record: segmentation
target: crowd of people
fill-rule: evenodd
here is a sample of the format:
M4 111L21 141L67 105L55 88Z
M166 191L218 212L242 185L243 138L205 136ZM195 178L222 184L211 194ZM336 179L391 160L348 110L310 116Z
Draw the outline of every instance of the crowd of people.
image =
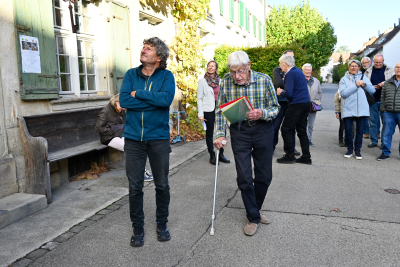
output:
M370 58L365 57L360 61L354 59L349 61L349 69L340 81L338 91L335 96L335 108L336 118L340 120L339 135L339 145L343 147L347 147L347 151L343 157L350 158L354 155L357 159L362 160L361 150L363 137L370 140L369 148L377 147L380 139L381 156L377 157L378 161L389 159L392 140L396 125L399 125L400 95L397 97L397 91L400 84L400 63L396 64L394 71L391 67L384 64L384 58L382 54L376 54L371 62ZM345 133L345 138L343 138L343 129Z
M246 119L229 125L231 145L237 174L236 181L240 190L248 221L244 228L244 233L250 236L255 234L260 223L267 224L271 221L260 212L272 179L272 157L278 141L279 129L283 139L284 155L276 162L290 164L295 163L312 164L310 146L314 146L312 138L317 111L321 110L322 91L320 82L312 74L312 64L304 64L301 70L295 67L294 51L287 50L279 59L279 66L274 69L273 81L268 75L252 70L249 57L244 51L237 51L230 54L227 59L228 73L221 79L218 75L218 62L212 61L208 62L205 76L199 80L197 94L198 118L206 127L206 142L212 165L217 163L214 147L219 150L219 162L231 163L224 155L224 149L227 145L226 134L227 123L220 106L243 96L247 97L253 109L246 113ZM166 242L172 238L167 226L169 213L170 189L168 180L170 144L169 109L175 94L175 82L173 74L166 68L170 49L163 41L155 37L144 40L140 58L141 66L126 71L121 88L120 94L112 98L107 106L100 112L96 127L102 143L124 151L126 156L126 172L129 183L129 203L133 234L130 241L132 247L144 246L143 182L147 179L154 179L156 204L157 240ZM336 117L340 120L339 139L340 146L347 146L346 158L352 157L354 151L357 159L361 159L362 138L367 136L372 140L368 147L376 147L381 138L382 154L377 160L389 159L392 138L396 125L400 125L400 95L396 95L400 84L400 62L395 66L395 76L392 69L384 64L383 56L379 54L374 57L372 67L369 58L365 58L360 62L356 60L349 60L349 70L340 82L339 89L335 96L335 105ZM300 140L301 153L295 149L295 133ZM153 173L151 177L145 167L148 159ZM380 118L384 124L379 138ZM365 131L365 125L369 125L369 131ZM360 71L361 63L365 71Z

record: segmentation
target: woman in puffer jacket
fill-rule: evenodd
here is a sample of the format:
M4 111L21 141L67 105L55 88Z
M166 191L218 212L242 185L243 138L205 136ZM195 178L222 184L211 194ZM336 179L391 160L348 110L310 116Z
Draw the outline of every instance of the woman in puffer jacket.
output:
M100 134L100 140L102 144L107 145L121 151L124 151L124 137L122 137L126 116L126 109L122 108L119 103L119 93L111 98L109 104L100 111L97 122L96 121L95 130ZM145 168L144 179L146 181L153 181L153 176Z
M376 92L368 77L364 76L360 70L361 64L358 60L349 60L349 70L340 81L339 86L339 90L341 98L341 116L345 125L345 140L347 147L347 153L343 156L346 158L352 158L354 149L356 159L362 160L362 157L360 152L362 145L363 133L365 121L369 115L369 105L366 96L366 92L372 95ZM356 121L356 134L354 146L353 145L352 129L353 121Z

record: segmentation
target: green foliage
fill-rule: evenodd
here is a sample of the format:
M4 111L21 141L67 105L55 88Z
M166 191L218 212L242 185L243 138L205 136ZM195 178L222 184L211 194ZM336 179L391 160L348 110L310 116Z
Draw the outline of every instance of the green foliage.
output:
M307 54L309 55L308 63L312 64L314 70L318 70L327 64L337 42L337 38L334 33L334 29L328 21L324 20L322 14L315 8L311 8L308 2L302 0L298 5L290 7L283 5L276 7L274 6L269 15L266 22L266 32L268 45L281 45L283 46L295 43L299 44L303 49L307 50ZM297 51L293 49L296 58L297 60Z
M170 45L170 55L171 63L168 67L174 75L177 87L182 91L182 103L188 112L197 106L197 99L196 95L197 89L198 77L201 72L200 68L201 68L205 61L202 53L203 49L203 45L200 44L200 36L198 32L198 29L205 20L207 16L206 12L209 8L210 0L198 0L194 1L190 0L175 0L172 12L174 19L177 32Z
M350 53L351 51L351 50L347 45L343 45L339 47L336 51L336 53Z
M214 59L218 62L219 68L219 74L221 78L229 71L226 64L228 55L232 52L242 50L248 54L251 62L251 69L255 71L267 74L272 78L273 69L279 65L279 59L285 50L291 50L296 51L295 57L296 61L296 65L301 68L302 65L310 62L310 56L305 49L303 49L299 44L295 44L281 45L272 45L264 47L261 46L257 47L242 47L223 45L215 49L215 54Z
M332 78L334 83L338 83L348 70L348 61L344 63L343 62L341 55L339 59L339 64L333 68L332 73Z

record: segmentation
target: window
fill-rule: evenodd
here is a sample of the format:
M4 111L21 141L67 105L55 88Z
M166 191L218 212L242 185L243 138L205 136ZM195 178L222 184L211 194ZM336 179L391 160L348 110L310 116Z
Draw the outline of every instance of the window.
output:
M96 76L95 72L93 56L92 45L90 42L78 40L77 42L78 54L79 76L79 83L81 91L96 91L95 75Z
M57 35L55 39L56 41L56 51L57 59L58 75L60 76L58 79L58 85L60 89L60 91L71 91L71 81L70 62L70 58L67 52L66 39L62 37L58 36Z
M91 29L91 18L89 15L91 4L90 6L90 1L85 0L81 0L74 4L75 22L76 27L78 32L81 33L90 33Z
M81 0L73 5L73 17L77 33L73 33L72 29L70 13L68 8L69 3L62 0L53 0L53 15L56 49L56 53L58 72L58 83L59 93L63 95L79 96L83 93L96 93L98 81L96 60L94 48L95 38L91 33L93 29L90 25L94 22L89 14L94 14L95 5L86 0Z

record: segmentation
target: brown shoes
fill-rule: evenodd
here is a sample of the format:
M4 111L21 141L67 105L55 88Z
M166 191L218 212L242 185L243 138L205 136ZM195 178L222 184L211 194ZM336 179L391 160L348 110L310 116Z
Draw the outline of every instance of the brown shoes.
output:
M270 222L265 215L264 215L260 213L261 218L260 223L265 224L269 224Z
M365 132L364 137L365 139L369 139L370 137L370 135L366 133Z
M258 224L254 223L248 222L244 228L244 233L249 236L251 236L255 234L258 226Z

